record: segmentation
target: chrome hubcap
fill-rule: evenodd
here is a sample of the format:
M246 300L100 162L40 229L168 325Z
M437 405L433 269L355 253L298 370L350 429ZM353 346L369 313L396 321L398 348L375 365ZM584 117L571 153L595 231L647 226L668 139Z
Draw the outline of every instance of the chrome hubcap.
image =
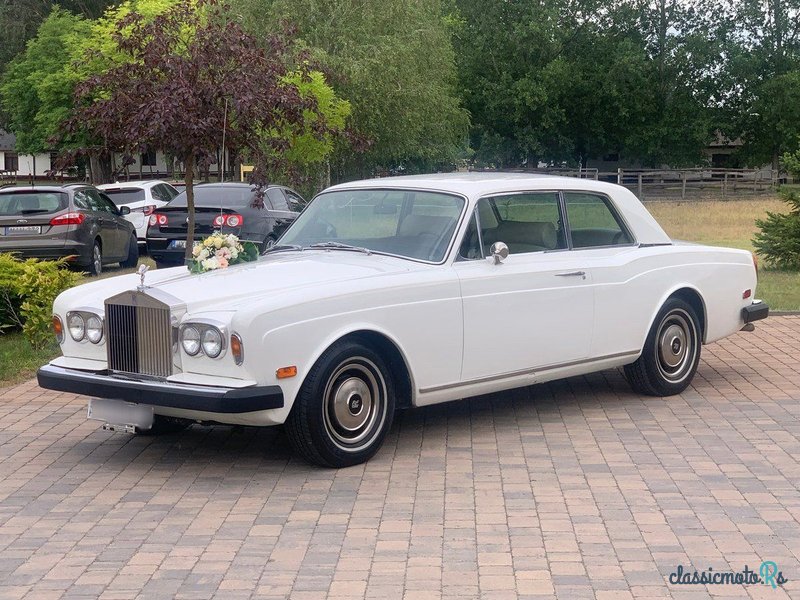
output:
M697 330L691 317L684 310L676 309L665 316L660 325L656 343L657 364L662 375L667 379L673 382L678 382L684 379L691 370L695 360L697 348Z
M102 262L101 255L99 248L95 246L93 252L93 258L94 268L96 272L99 272L102 266Z
M364 358L358 357L347 360L335 369L329 380L325 391L324 414L326 426L334 443L344 450L355 451L368 445L380 432L386 411L386 392L385 383L378 368L370 361Z

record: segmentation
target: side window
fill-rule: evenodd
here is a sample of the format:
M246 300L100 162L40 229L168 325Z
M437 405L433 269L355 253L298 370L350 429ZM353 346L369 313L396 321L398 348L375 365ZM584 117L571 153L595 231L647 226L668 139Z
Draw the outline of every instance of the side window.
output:
M92 210L91 203L90 205L89 199L85 191L81 190L74 193L73 201L77 209Z
M286 188L284 191L288 199L290 211L291 210L298 212L302 211L305 206L305 202L302 197L293 191Z
M472 260L483 258L478 230L477 219L477 211L475 211L470 219L461 245L459 251L459 259Z
M280 188L273 187L268 189L266 195L269 200L271 205L273 209L278 210L289 210L287 202L285 196Z
M168 202L170 198L165 192L164 186L162 184L158 184L151 188L151 196L155 199L161 201Z
M163 191L163 196L166 201L170 201L179 194L178 190L171 186L167 184L161 184Z
M492 244L501 240L507 245L511 254L547 251L567 248L563 224L560 214L559 196L556 192L515 194L481 199L478 204L482 243L484 255L488 255Z
M108 212L106 207L97 191L98 190L89 189L85 190L88 201L91 209L95 211Z
M587 248L630 244L634 241L610 205L607 198L595 194L575 192L568 192L564 194L572 241L573 248Z
M105 212L108 212L115 215L120 215L119 210L113 202L107 195L100 193L99 195L102 208Z

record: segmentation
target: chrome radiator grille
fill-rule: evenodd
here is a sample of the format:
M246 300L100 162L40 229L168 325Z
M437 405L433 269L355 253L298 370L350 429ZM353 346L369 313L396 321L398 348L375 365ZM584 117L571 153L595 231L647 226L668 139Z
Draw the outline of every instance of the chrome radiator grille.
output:
M172 329L170 321L170 310L168 306L141 292L126 292L106 301L105 310L108 362L109 369L116 371L141 374L159 377L166 377L172 374Z

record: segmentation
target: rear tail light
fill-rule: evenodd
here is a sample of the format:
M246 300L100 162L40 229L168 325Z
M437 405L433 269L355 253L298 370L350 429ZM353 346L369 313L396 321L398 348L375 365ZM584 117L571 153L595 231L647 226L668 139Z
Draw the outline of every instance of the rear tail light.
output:
M79 225L83 223L86 217L83 213L77 212L70 212L55 217L51 219L50 224L51 226L70 225Z
M213 222L214 226L218 227L222 227L224 225L230 227L240 227L243 223L243 217L238 214L228 214L226 215L219 215L215 218Z
M168 224L168 217L163 214L151 214L149 220L149 226L157 226L155 225L163 226Z

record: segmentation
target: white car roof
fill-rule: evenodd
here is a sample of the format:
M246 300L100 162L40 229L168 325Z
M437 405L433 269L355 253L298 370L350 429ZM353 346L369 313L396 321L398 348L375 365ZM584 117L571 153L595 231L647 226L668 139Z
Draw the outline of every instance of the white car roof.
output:
M135 181L125 181L99 185L97 187L102 190L120 188L143 188L141 189L151 188L159 184L166 184L171 186L168 182L161 180L139 180Z
M356 181L335 185L324 191L366 188L392 188L425 189L463 195L473 202L482 197L506 193L524 191L540 191L559 190L597 192L610 197L623 218L632 230L638 242L642 244L662 244L671 242L670 238L634 194L626 188L619 185L587 179L527 173L475 172L458 172L379 178Z

